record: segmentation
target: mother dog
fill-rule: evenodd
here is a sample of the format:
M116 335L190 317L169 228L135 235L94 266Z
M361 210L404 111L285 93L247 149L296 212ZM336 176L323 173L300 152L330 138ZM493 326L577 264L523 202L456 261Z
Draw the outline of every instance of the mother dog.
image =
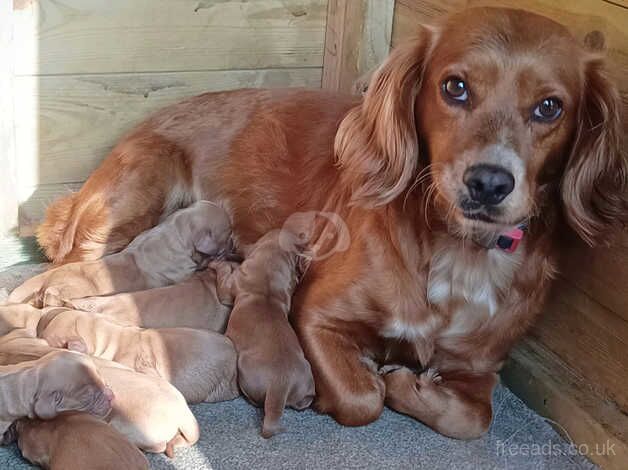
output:
M125 247L131 239L175 209L198 199L220 200L229 211L239 243L251 243L298 211L322 211L338 215L350 230L350 248L312 263L297 292L291 318L316 378L316 408L346 425L364 425L378 418L385 403L449 436L472 439L487 431L491 417L491 394L503 359L539 313L554 271L560 225L564 220L590 245L605 239L607 231L626 214L627 161L619 146L622 136L618 92L605 77L601 59L581 48L563 27L546 18L522 11L490 8L462 11L433 28L421 28L417 38L397 48L375 74L363 99L314 90L247 90L204 94L166 108L138 126L120 142L79 192L53 203L37 235L48 256L57 263L97 258ZM315 229L314 245L334 244L333 223Z

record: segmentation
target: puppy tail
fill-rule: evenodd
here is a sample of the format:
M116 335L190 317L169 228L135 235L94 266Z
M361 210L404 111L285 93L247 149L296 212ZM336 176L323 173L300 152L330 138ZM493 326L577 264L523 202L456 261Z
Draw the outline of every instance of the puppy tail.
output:
M280 420L283 414L287 399L288 391L288 387L282 384L272 385L267 392L264 405L264 417L262 431L262 438L269 438L282 431L283 429L280 424Z

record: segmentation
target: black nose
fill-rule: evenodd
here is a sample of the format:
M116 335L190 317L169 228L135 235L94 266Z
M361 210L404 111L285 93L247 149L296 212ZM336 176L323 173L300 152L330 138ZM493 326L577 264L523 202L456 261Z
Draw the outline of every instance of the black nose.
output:
M481 164L469 167L465 172L463 177L463 181L468 188L471 199L485 205L497 205L509 194L513 191L515 183L513 175L501 167L492 165Z

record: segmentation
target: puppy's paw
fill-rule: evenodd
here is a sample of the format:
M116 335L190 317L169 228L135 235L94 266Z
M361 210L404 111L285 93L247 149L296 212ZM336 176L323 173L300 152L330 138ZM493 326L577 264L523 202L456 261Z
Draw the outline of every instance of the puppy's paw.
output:
M63 307L65 304L65 300L63 297L61 288L55 287L47 287L43 293L40 298L42 307Z
M68 350L86 354L88 353L87 346L84 341L80 338L74 338L69 340L68 339L66 346Z
M442 377L439 373L437 369L433 368L428 368L420 374L417 381L419 385L424 386L429 386L442 383Z
M405 366L398 364L386 364L378 369L378 374L381 375L385 375L396 371L405 367Z

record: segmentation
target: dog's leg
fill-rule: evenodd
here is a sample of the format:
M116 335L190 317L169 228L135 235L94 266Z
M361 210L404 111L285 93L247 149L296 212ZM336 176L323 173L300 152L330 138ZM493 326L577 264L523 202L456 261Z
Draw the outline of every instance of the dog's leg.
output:
M357 344L352 340L350 335L339 333L330 329L313 327L299 335L307 358L310 362L315 381L316 395L314 407L321 412L329 414L342 425L357 426L369 424L378 418L383 411L384 399L384 381L378 374L375 366L370 360L366 359Z
M492 392L497 382L497 373L447 372L441 375L435 369L428 369L418 375L406 367L382 368L381 372L386 384L386 405L395 410L413 417L424 423L443 435L460 439L472 439L480 437L487 432L491 421L492 413L491 402Z

